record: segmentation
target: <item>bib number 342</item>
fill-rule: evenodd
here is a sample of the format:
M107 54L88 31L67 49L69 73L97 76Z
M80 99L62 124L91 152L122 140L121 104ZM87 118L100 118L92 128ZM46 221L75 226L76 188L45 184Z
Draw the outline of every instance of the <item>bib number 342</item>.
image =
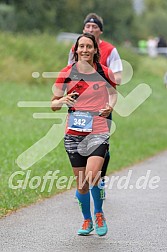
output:
M76 111L77 112L73 112L69 114L68 129L71 129L76 131L85 132L91 132L92 130L93 119L92 115L88 112L84 112Z

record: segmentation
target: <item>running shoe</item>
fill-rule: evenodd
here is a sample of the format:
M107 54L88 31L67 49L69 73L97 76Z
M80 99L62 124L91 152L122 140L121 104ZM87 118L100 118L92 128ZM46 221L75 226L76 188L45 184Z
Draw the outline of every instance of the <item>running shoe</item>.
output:
M99 236L103 236L106 235L106 234L108 230L106 222L106 218L105 220L104 215L103 213L96 213L95 218L95 228L96 232Z
M78 235L87 235L94 230L93 225L93 224L92 220L88 219L86 219L86 221L85 219L81 229L78 230Z

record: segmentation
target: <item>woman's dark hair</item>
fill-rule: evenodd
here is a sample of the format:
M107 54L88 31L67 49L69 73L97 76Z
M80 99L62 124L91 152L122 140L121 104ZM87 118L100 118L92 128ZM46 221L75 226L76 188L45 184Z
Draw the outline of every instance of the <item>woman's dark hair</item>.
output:
M85 37L91 39L94 45L94 48L97 49L97 53L95 54L94 55L93 62L99 62L100 56L99 48L95 38L94 35L93 35L89 33L85 33L83 34L78 37L74 47L74 54L73 59L75 59L75 61L78 61L78 56L77 51L80 38Z

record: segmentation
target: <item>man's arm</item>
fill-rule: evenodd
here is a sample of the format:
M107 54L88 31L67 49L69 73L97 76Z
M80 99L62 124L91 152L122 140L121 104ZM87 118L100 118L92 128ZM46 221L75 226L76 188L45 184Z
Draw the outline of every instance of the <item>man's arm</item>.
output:
M122 72L115 72L114 74L113 72L115 80L117 85L120 85L122 80Z
M107 62L107 67L111 69L114 75L115 80L117 85L121 84L122 77L122 73L123 69L122 62L120 58L119 54L116 48L114 48L109 56L108 55Z

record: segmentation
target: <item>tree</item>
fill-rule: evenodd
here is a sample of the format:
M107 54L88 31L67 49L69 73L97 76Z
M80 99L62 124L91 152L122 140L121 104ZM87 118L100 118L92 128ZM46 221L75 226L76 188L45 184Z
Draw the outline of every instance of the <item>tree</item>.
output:
M16 18L14 8L13 6L4 4L0 4L0 29L4 31L15 31L16 29L16 25L17 27L16 20L15 22Z
M48 29L49 29L49 27L53 28L55 20L55 9L51 6L53 6L54 0L44 1L46 0L35 0L37 1L29 0L13 0L16 12L17 22L17 30L22 31L31 31L35 30L43 32L44 31Z
M133 7L133 0L105 0L105 2L101 0L46 0L8 0L8 3L14 8L15 12L15 18L16 19L12 20L17 22L17 31L22 32L31 31L40 31L38 32L50 31L54 33L57 33L61 31L68 32L72 32L81 33L83 28L83 21L86 15L91 12L95 12L99 15L104 19L104 37L107 37L117 42L123 42L124 40L133 38L132 27L134 20L135 15Z
M165 0L145 0L145 5L144 12L136 18L135 23L135 27L137 32L138 30L138 39L143 38L147 39L149 35L158 36L162 35L163 36L167 38L167 28L166 30L167 17L166 13L167 9L167 1Z
M145 8L145 12L155 12L159 9L163 10L167 10L167 1L165 0L144 0Z

